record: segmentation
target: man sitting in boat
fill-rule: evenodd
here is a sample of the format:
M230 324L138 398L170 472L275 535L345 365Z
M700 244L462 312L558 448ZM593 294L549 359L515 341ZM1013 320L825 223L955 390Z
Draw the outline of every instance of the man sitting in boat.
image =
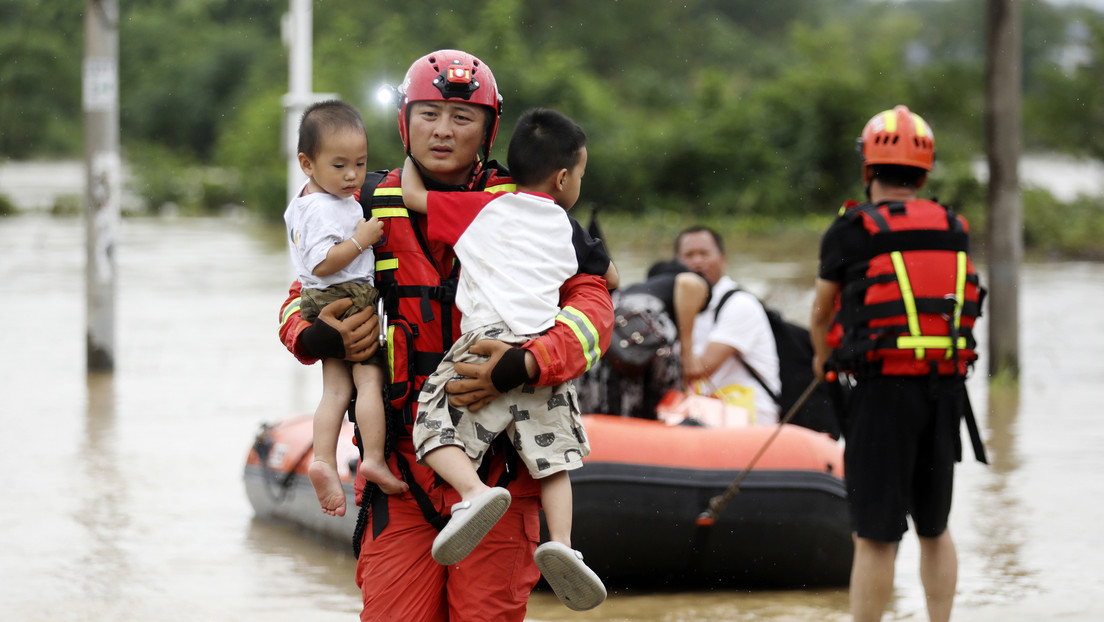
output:
M779 406L770 395L780 393L779 359L773 334L764 307L754 295L740 288L734 280L725 275L726 259L722 237L715 231L705 226L693 226L681 232L675 240L675 257L691 270L703 276L711 286L711 298L705 309L695 317L692 336L693 350L690 356L683 355L684 378L695 393L719 398L729 406L742 407L748 411L748 422L752 424L773 424L779 421Z

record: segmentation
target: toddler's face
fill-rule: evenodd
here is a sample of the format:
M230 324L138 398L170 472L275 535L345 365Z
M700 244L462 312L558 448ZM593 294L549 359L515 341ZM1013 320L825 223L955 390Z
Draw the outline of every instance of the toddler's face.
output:
M326 136L317 157L311 163L311 170L308 174L319 189L339 198L348 198L362 186L366 175L367 140L363 131L349 129L337 131Z

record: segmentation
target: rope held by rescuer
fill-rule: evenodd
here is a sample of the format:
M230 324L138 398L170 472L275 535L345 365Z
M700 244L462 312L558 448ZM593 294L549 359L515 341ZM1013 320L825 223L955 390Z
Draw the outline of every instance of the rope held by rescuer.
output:
M711 527L719 517L727 503L739 492L739 487L741 483L778 435L785 424L792 420L820 383L820 379L814 378L790 408L771 434L753 457L745 469L741 471L724 492L711 498L707 509L698 516L695 523L698 527ZM827 371L825 375L825 381L834 382L837 376L835 371Z

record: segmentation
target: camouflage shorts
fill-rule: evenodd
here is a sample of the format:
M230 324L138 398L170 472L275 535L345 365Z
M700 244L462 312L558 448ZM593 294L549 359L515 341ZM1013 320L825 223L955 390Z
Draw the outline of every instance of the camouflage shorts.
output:
M316 318L321 309L330 303L343 298L351 298L353 305L337 319L343 319L365 308L374 308L379 297L379 293L371 284L362 282L345 282L321 289L303 289L301 293L301 306L300 313L304 320L311 322Z
M455 343L433 375L423 384L413 435L419 461L430 451L444 445L461 446L477 468L494 438L503 432L507 434L534 478L541 478L560 471L578 468L590 451L583 427L573 384L565 383L551 387L523 385L501 396L475 413L449 405L444 387L448 381L461 377L454 370L454 362L483 362L485 357L469 353L469 347L481 339L496 339L516 344L524 343L527 339L516 336L501 323L465 334Z

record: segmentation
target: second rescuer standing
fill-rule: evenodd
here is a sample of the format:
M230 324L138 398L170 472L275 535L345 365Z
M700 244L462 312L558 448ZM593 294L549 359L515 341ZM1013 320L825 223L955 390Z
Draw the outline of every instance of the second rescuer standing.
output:
M896 550L911 517L920 542L922 579L931 621L944 622L950 617L957 577L957 556L948 526L955 461L961 460L960 421L965 417L978 459L985 461L965 386L965 376L977 357L973 329L984 293L970 257L967 222L942 204L916 197L934 163L935 141L928 123L902 105L874 116L864 128L860 139L867 203L848 202L823 237L810 330L816 352L813 371L823 378L826 361L857 380L846 406L845 475L855 548L850 585L851 611L856 622L879 621L892 593Z

